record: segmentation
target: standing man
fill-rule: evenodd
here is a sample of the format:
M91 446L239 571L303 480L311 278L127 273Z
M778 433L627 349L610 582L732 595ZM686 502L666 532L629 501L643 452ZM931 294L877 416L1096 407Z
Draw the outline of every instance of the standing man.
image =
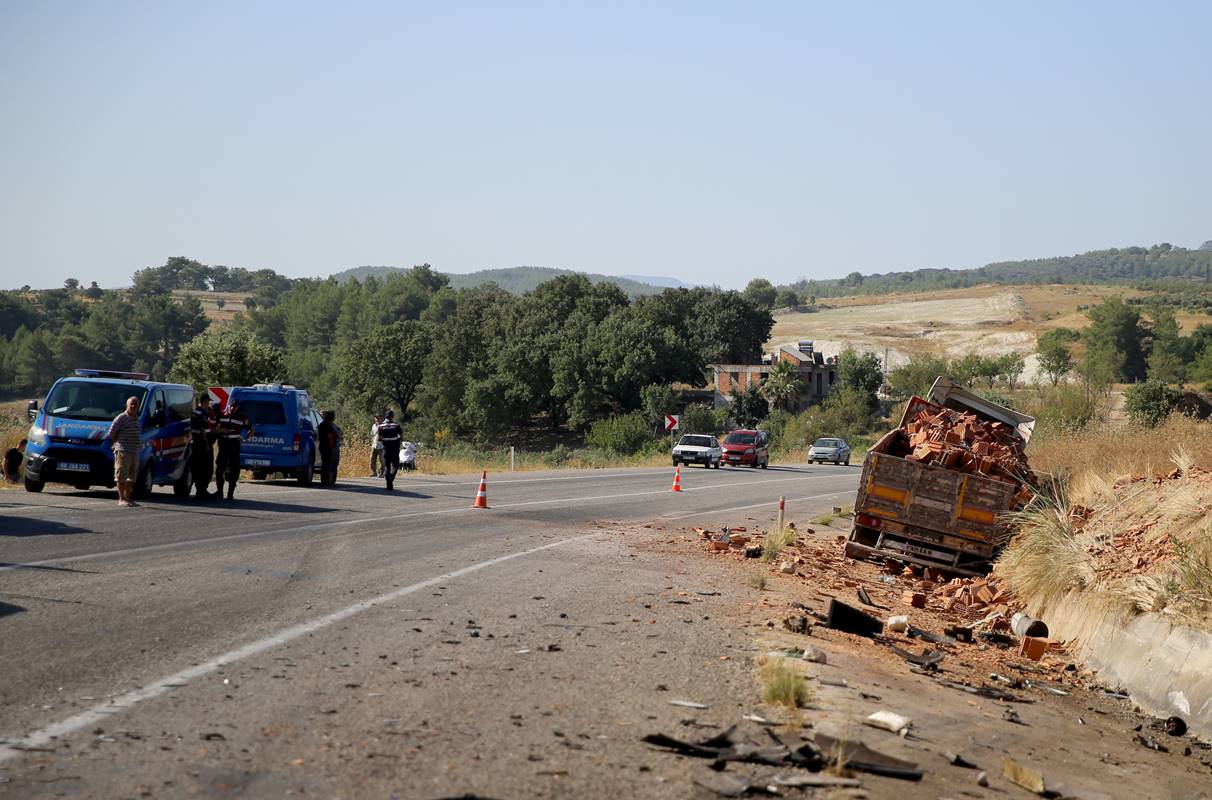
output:
M217 496L222 498L225 476L228 484L226 499L233 500L235 487L238 480L240 469L240 449L242 438L253 433L252 425L239 411L238 401L230 400L227 411L218 417L216 427L216 434L218 441L218 454L216 464L216 474Z
M325 486L334 486L336 479L336 465L338 442L338 435L335 423L335 411L326 409L322 414L322 420L318 427L318 432L321 461L321 484Z
M119 497L118 506L131 507L138 505L132 498L134 484L138 474L140 454L142 447L142 428L139 418L139 398L131 396L127 399L124 412L114 418L107 436L111 440L114 459L115 480Z
M383 468L382 455L383 447L378 434L378 429L381 423L382 418L379 414L375 414L372 426L372 433L370 467L371 471L370 477L383 477Z
M385 413L385 421L379 425L378 434L383 447L384 475L386 482L386 490L392 491L395 476L399 468L399 455L403 432L401 428L394 420L394 413L391 409Z
M191 418L191 471L197 499L213 499L216 495L208 490L214 472L215 460L213 444L216 415L212 408L209 395L204 392L199 397Z

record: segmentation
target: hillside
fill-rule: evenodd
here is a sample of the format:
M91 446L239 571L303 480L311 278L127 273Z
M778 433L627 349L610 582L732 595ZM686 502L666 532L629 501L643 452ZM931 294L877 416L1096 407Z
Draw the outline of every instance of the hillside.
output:
M1149 248L1131 247L1092 251L1077 255L1030 260L997 262L975 269L934 268L863 276L856 272L844 278L827 280L802 280L790 285L799 293L826 297L967 288L984 284L1135 284L1151 282L1193 281L1203 283L1212 282L1212 240L1195 250L1160 243Z
M531 291L544 282L565 274L577 274L574 270L540 267L521 266L509 268L487 269L469 273L442 273L449 277L452 288L467 288L492 283L513 294L521 294ZM651 283L624 277L583 273L594 283L613 282L631 297L658 294L666 285L679 284L674 278L653 278ZM369 277L380 277L387 274L408 271L404 268L384 266L362 266L345 270L331 275L340 283L354 278L364 280Z

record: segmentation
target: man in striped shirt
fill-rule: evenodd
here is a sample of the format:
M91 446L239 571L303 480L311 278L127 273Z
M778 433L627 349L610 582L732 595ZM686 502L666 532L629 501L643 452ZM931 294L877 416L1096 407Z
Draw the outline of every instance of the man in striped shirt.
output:
M132 498L134 483L138 474L140 452L142 448L142 428L139 419L139 398L131 396L127 399L124 413L119 414L113 421L108 436L112 443L114 461L115 477L119 498L119 505L129 507L138 505Z

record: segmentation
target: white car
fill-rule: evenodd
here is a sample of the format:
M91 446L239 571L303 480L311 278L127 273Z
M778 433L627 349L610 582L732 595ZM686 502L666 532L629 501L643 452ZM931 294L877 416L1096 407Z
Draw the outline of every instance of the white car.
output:
M674 466L681 464L689 465L693 463L701 463L707 468L719 469L722 457L722 447L715 437L708 435L688 434L682 436L678 443L672 450L672 461Z
M845 441L839 438L825 437L815 441L808 451L808 462L824 463L831 460L835 465L842 464L850 465L851 449Z

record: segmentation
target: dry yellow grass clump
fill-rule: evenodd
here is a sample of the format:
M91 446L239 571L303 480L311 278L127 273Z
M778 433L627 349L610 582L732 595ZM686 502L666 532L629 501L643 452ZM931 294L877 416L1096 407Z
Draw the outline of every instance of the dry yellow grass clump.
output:
M810 694L805 676L790 666L780 657L772 657L761 666L760 676L763 692L763 701L773 705L781 705L794 709L802 707L808 703Z

